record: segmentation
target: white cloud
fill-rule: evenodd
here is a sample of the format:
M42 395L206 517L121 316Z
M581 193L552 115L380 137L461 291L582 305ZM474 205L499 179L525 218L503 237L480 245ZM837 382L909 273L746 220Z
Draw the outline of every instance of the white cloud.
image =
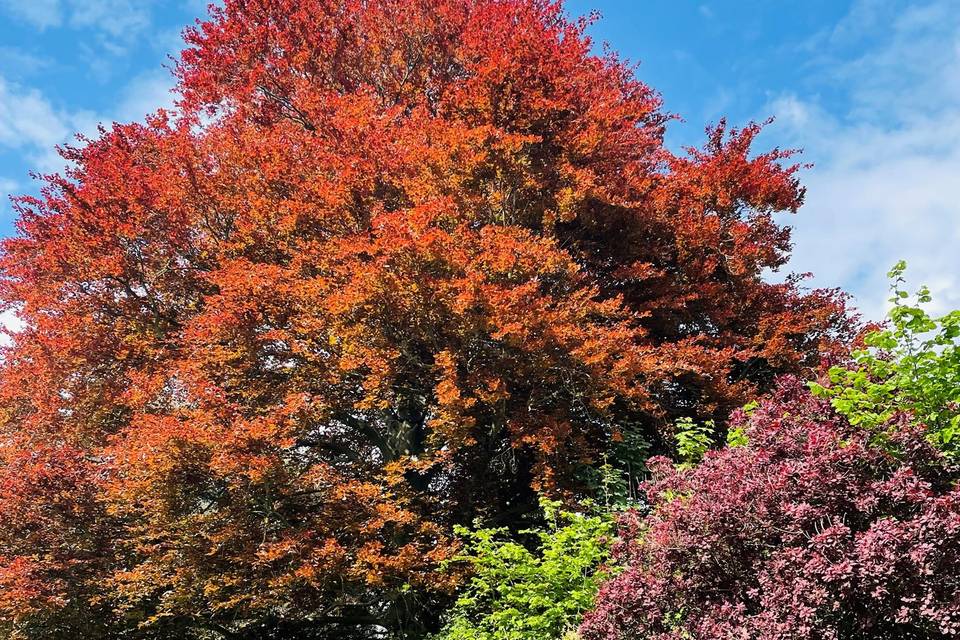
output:
M9 14L41 30L51 27L56 27L61 25L63 21L63 15L60 0L1 0L0 4Z
M899 259L907 260L909 285L928 284L938 311L960 307L960 166L960 18L950 0L938 0L901 8L889 2L859 2L846 20L819 41L827 53L814 72L824 76L823 88L845 91L846 97L842 110L815 94L777 96L767 108L779 117L771 133L787 146L801 146L815 167L802 176L807 189L807 202L793 223L795 247L791 270L814 272L817 286L841 286L855 296L855 302L868 318L880 318L887 310L886 270ZM874 42L863 55L847 60L832 54L831 46L841 51L850 39L863 39L868 28Z
M6 311L0 314L0 346L5 346L10 344L11 340L7 332L15 333L21 330L24 326L23 321L12 311Z
M83 110L71 111L58 109L37 89L24 87L11 83L0 77L0 146L23 152L31 166L43 172L57 170L63 167L63 162L56 153L55 146L67 142L77 133L92 134L96 131L97 119L92 113Z
M150 26L151 19L150 14L151 0L67 0L71 7L70 25L76 28L94 28L102 31L114 37L132 38Z
M134 121L143 120L146 115L152 113L161 108L171 110L174 106L175 97L171 91L174 84L174 80L171 74L165 70L159 70L155 72L142 74L134 78L125 88L117 109L116 118L121 121Z
M174 83L170 74L164 71L146 73L135 77L124 88L113 110L108 113L98 114L85 110L71 110L58 108L36 88L24 87L0 78L0 147L14 150L23 154L31 168L43 172L53 172L63 168L64 162L56 152L55 147L73 141L77 134L94 136L100 123L140 121L159 108L172 108L174 97L170 90Z
M69 132L63 116L57 113L43 95L37 89L23 89L0 80L0 144L13 148L19 148L33 146L48 147L58 143L65 139Z
M0 0L0 5L11 15L41 30L53 27L68 26L75 29L91 29L111 38L115 41L104 40L104 44L112 44L116 45L116 41L130 42L151 26L151 10L155 0Z

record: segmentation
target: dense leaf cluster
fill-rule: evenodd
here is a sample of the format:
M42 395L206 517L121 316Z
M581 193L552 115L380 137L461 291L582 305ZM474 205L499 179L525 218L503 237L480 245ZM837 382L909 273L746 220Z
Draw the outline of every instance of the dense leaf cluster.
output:
M852 326L836 291L804 291L795 277L770 284L761 275L788 262L791 237L776 214L796 211L804 197L788 152L752 150L760 126L710 128L704 147L679 156L665 149L661 99L613 55L596 56L583 20L572 20L554 0L226 0L186 34L187 46L177 67L179 108L154 114L143 124L118 124L64 152L72 167L63 175L45 176L42 196L18 200L18 233L0 249L0 308L17 312L25 327L3 349L0 382L0 633L15 638L418 638L439 630L464 574L440 570L462 551L456 525L528 526L540 493L573 502L601 488L597 472L603 459L623 478L637 472L636 442L666 452L676 419L713 420L722 433L726 416L784 373L801 373L844 350Z
M459 530L469 544L457 561L469 563L473 569L471 579L448 614L449 623L436 640L505 640L558 638L575 629L583 612L592 607L599 584L608 575L605 568L614 534L614 518L609 514L596 515L560 510L560 503L543 501L544 514L548 524L543 528L522 531L519 539L504 529ZM522 543L531 537L533 551Z
M920 289L913 304L908 303L909 293L903 289L905 264L900 261L888 275L893 279L889 325L865 335L863 349L854 351L849 366L832 366L824 384L812 383L813 393L830 399L832 406L854 423L873 432L879 443L887 436L885 427L898 412L906 412L916 421L925 425L931 442L952 459L960 458L960 309L939 317L932 317L923 307L932 300L926 286Z
M960 633L960 497L955 466L927 440L928 432L900 412L887 421L884 446L877 446L872 431L855 425L796 380L788 380L767 400L738 419L746 442L709 453L698 467L678 467L666 459L650 461L656 477L645 486L652 508L647 517L635 512L623 520L622 539L614 553L625 569L601 588L595 611L588 614L581 630L585 640L619 640L704 638L725 639L832 639L947 638Z

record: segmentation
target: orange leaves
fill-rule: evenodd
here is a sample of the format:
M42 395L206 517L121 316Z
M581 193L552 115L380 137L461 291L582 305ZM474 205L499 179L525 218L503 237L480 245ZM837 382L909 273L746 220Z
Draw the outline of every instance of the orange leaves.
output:
M0 617L14 620L34 614L46 608L59 608L64 602L56 596L59 585L51 583L42 562L22 556L10 559L0 556Z
M20 201L20 236L4 241L0 255L0 308L17 309L26 324L0 363L0 502L13 523L0 532L0 564L22 611L38 616L62 594L103 607L110 638L141 624L167 637L188 637L197 618L239 634L327 633L320 617L378 616L426 635L457 575L438 577L438 566L457 550L451 527L481 517L518 527L540 491L575 497L589 492L582 468L640 438L657 444L677 416L716 420L782 373L798 371L843 348L851 326L836 292L803 292L796 279L772 286L760 274L785 263L790 236L772 214L798 207L803 195L784 152L752 153L758 127L712 129L704 149L679 158L664 148L661 99L614 56L595 57L582 22L569 22L560 3L542 0L228 0L193 31L178 71L182 115L159 114L146 125L119 125L66 154L76 163L66 176L50 176L42 198Z
M0 621L27 620L36 615L45 616L54 615L77 600L91 595L89 580L100 572L111 560L104 526L104 513L96 498L99 475L94 466L78 451L69 447L37 446L31 450L17 450L15 441L6 441L0 448L0 511L3 515L3 525L0 529Z

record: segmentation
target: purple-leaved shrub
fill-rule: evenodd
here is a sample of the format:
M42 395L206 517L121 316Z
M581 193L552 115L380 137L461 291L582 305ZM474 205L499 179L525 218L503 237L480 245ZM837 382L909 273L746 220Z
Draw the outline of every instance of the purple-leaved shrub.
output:
M741 429L746 443L710 453L694 468L678 468L666 459L651 460L653 478L644 488L653 508L647 516L629 511L621 521L621 540L614 553L625 569L601 588L594 611L586 616L580 632L585 640L667 640L671 639L816 640L931 639L952 637L960 634L960 489L956 488L957 470L927 439L922 427L914 426L904 414L891 418L898 423L882 446L871 442L871 433L836 413L826 400L815 397L797 380L785 380L771 398L734 418L734 427Z

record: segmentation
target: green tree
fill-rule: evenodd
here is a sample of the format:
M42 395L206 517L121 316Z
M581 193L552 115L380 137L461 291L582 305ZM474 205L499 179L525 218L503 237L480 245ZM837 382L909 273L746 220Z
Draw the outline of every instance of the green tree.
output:
M905 289L905 262L900 261L890 272L893 309L889 312L889 323L885 328L867 334L864 339L865 348L854 352L852 365L831 367L828 386L811 382L813 393L830 399L834 408L855 424L876 431L878 439L885 439L894 426L890 420L895 414L904 412L927 427L930 440L952 459L960 457L960 348L960 309L939 317L931 316L924 308L932 299L928 287L921 287L913 299Z

